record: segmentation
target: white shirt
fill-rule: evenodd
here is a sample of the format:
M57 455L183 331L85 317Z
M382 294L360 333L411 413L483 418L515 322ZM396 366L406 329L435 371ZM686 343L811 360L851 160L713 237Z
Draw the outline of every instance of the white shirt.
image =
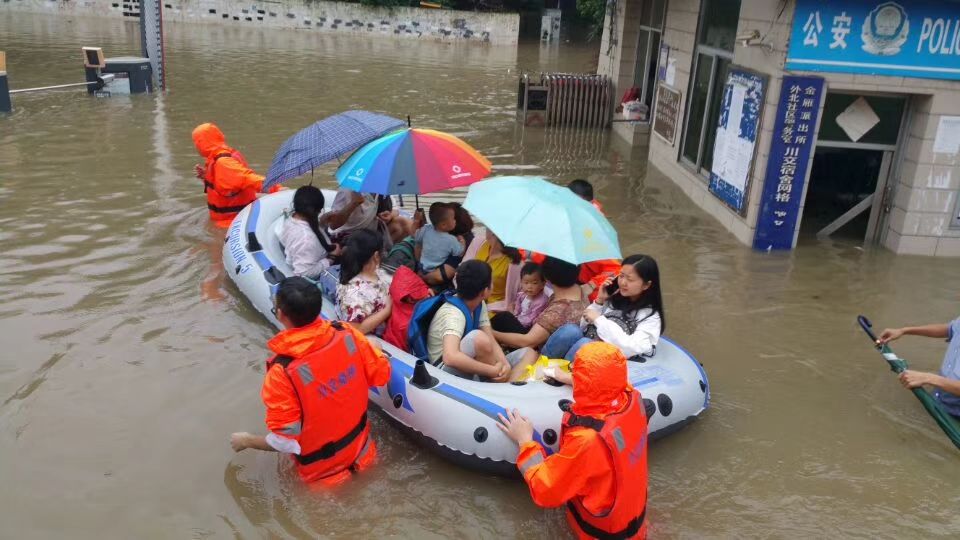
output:
M325 270L331 266L331 262L319 240L306 221L293 217L285 219L279 239L284 248L286 261L293 269L295 275L316 279Z
M283 453L300 455L302 449L296 440L281 436L270 432L264 437L268 445L278 452Z
M594 302L589 308L602 314L593 321L596 328L598 337L604 342L617 346L629 358L635 356L651 353L658 342L661 334L661 319L659 313L653 313L651 309L647 308L639 310L635 316L635 321L640 321L632 334L628 334L620 325L604 316L607 313L613 310L609 303L602 306ZM581 328L585 328L588 324L585 319L581 319Z

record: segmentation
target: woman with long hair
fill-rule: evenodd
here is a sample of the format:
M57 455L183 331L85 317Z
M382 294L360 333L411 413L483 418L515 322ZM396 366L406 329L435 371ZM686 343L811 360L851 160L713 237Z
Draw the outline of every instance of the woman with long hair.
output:
M665 317L661 289L659 268L655 260L647 255L637 254L624 258L619 276L608 278L600 289L596 301L585 310L579 325L569 324L558 328L545 343L541 352L551 358L565 358L571 361L580 347L592 341L603 341L619 347L628 358L649 355L654 352L660 336L665 331Z
M319 226L319 214L323 210L325 202L324 197L320 189L313 186L302 186L296 190L293 200L293 212L289 219L285 220L279 238L284 248L286 262L292 266L295 275L315 279L332 264L331 257L339 256L339 247L331 243Z
M340 257L341 264L340 283L337 288L337 307L342 320L351 323L365 334L373 333L381 336L391 313L392 307L389 290L391 280L389 275L380 268L383 240L379 233L364 229L353 232L347 240Z

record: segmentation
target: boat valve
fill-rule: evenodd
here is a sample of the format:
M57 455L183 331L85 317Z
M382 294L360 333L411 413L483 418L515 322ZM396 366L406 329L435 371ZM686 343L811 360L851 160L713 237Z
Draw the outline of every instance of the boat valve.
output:
M428 389L433 387L440 383L438 379L430 374L423 360L417 360L414 369L413 375L410 380L410 383L414 386L421 389Z

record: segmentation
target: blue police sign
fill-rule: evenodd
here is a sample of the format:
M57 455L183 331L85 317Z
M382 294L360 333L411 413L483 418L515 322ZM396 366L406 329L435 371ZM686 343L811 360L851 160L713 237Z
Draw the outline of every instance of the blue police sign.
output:
M755 236L753 245L755 249L768 250L792 249L809 157L814 146L814 137L824 85L824 79L817 77L784 76L768 161Z
M941 0L902 0L898 2L875 0L798 0L786 64L786 69L960 80L960 3Z

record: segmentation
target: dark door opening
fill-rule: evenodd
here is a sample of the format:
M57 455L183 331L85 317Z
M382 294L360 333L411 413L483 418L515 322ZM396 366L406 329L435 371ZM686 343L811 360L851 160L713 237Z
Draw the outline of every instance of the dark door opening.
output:
M859 242L870 241L876 224L871 222L879 218L879 212L871 211L882 202L876 199L878 182L885 179L889 162L886 151L848 148L816 147L801 223L801 235L851 239Z

